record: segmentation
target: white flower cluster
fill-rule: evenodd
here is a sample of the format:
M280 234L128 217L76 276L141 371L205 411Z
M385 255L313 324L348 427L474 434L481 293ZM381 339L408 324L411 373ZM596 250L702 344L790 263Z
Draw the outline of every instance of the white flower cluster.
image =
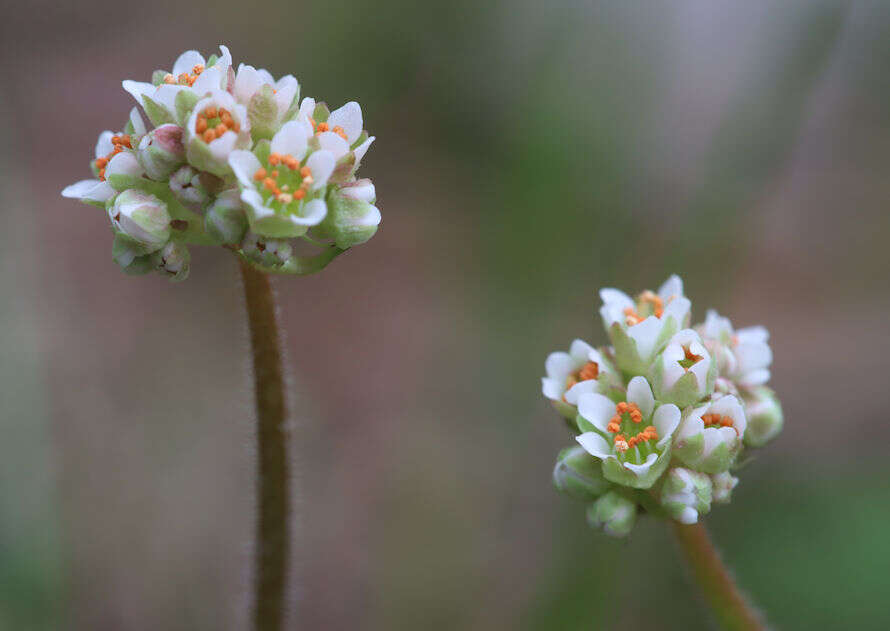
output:
M645 291L633 298L616 289L601 289L602 307L600 313L612 345L598 349L576 339L568 352L553 352L546 360L542 389L575 434L578 445L560 453L553 475L556 488L591 503L588 513L589 522L615 536L628 534L639 510L693 524L716 502L728 502L738 479L731 474L743 449L763 446L782 429L782 410L774 393L766 387L772 355L764 327L734 330L729 320L710 310L701 325L689 328L691 302L684 296L682 279L672 275L657 292Z
M136 274L157 270L177 280L187 277L189 265L188 245L224 245L266 271L300 274L315 273L343 251L374 236L381 218L372 181L355 177L358 166L374 139L364 131L361 107L353 101L334 111L311 97L300 99L300 85L290 74L276 81L267 71L242 64L235 71L228 48L221 45L219 54L206 59L196 51L186 51L175 61L171 71L157 70L151 82L123 81L123 88L134 97L152 125L147 127L137 107L132 110L123 131L104 131L99 137L91 165L94 177L66 187L61 195L106 208L114 234L113 258L127 273ZM304 240L323 250L311 256L296 256L293 240Z

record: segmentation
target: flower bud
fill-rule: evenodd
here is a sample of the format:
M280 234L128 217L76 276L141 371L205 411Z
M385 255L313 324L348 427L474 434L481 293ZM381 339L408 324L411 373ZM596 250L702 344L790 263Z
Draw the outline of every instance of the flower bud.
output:
M727 470L733 463L742 446L742 442L747 430L747 420L745 412L736 396L726 395L707 401L701 406L684 410L683 418L674 444L673 456L691 468L705 473L716 474Z
M164 124L154 129L143 137L138 146L137 157L142 167L150 178L156 180L163 180L170 176L177 168L185 162L185 149L183 143L183 129L175 124Z
M554 485L558 490L575 499L586 500L592 500L603 494L611 485L603 476L601 461L589 454L581 446L573 446L562 450L559 455L553 473L553 479Z
M162 273L170 276L172 281L179 281L184 280L189 276L190 254L188 249L183 243L172 241L166 244L162 249L157 251L151 255L151 260L156 269Z
M216 199L208 208L205 215L205 231L214 239L224 244L236 244L242 241L247 230L248 224L238 189L230 189L219 194Z
M293 250L291 244L286 240L272 239L261 236L249 231L242 240L241 250L245 257L257 264L269 267L278 267L288 262L293 256Z
M153 267L150 254L143 254L144 248L132 239L122 233L117 233L114 238L112 250L112 258L122 269L127 275L138 275L145 274L151 271Z
M606 534L617 537L626 536L632 529L636 519L637 505L616 492L612 491L604 495L588 507L587 514L588 522L592 528L603 529Z
M170 217L165 203L153 195L136 189L128 189L117 196L108 211L114 228L131 239L141 250L140 254L145 254L153 252L161 248L170 238Z
M748 426L744 438L745 444L752 447L762 447L780 432L783 426L783 412L780 404L772 389L762 386L752 389L742 396L746 406L746 412L748 419Z
M697 522L700 515L706 514L710 510L712 498L712 482L708 475L676 466L668 471L661 491L660 500L661 504L672 517L683 524L693 524Z
M176 197L182 202L192 206L203 206L210 198L210 194L204 174L188 165L180 167L170 178L169 183L170 188Z
M376 232L381 219L380 211L373 204L376 198L374 185L369 179L362 179L344 185L331 193L328 203L328 212L325 218L313 232L318 235L333 239L337 247L344 249L367 242Z
M720 503L728 503L731 498L731 493L738 483L738 478L732 475L727 471L711 476L713 491L713 501Z

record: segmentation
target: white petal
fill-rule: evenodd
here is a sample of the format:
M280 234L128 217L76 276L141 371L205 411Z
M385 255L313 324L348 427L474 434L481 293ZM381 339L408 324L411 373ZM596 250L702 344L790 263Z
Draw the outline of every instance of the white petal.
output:
M275 211L271 208L265 205L262 197L255 189L244 189L241 193L241 200L246 204L250 206L256 219L261 219L275 214Z
M139 105L143 105L142 97L145 95L151 95L157 88L151 83L133 81L131 80L123 80L122 85L123 89L133 96Z
M305 126L297 121L291 121L284 124L281 128L274 136L271 142L271 151L280 154L288 154L300 160L304 157L307 149L308 137L306 131Z
M744 409L739 400L734 395L727 395L712 403L710 407L710 411L721 416L729 416L733 421L733 425L741 437L744 433L747 423Z
M614 457L609 444L601 435L595 432L586 432L576 437L576 441L590 454L602 460L604 460L610 457Z
M627 390L627 401L634 403L638 406L642 414L644 420L648 419L652 414L654 406L654 397L650 386L645 377L639 376L635 376L630 380Z
M356 160L356 164L359 164L370 146L376 138L372 136L366 139L363 143L359 145L353 150Z
M233 93L237 101L243 104L247 105L252 97L263 84L262 80L255 68L249 65L241 64L237 72L233 89Z
M305 97L302 101L299 108L300 114L306 116L307 118L311 118L316 106L316 102L314 98L309 97Z
M578 410L582 417L591 423L599 430L606 432L609 421L616 413L616 407L615 403L605 396L598 393L588 393L579 397L578 402Z
M739 343L767 342L769 338L769 332L764 326L754 326L741 329L739 329L736 333Z
M658 442L656 446L660 449L670 440L674 432L680 423L681 415L679 408L672 404L666 404L658 407L653 416L652 425L656 428L659 438Z
M97 158L105 156L113 151L114 147L111 139L115 135L113 132L105 130L101 133L97 141L95 149L95 155Z
M327 122L332 130L336 126L342 127L347 136L349 145L353 144L361 134L363 126L362 114L360 106L357 102L352 101L331 113Z
M224 45L219 46L221 53L213 67L219 66L226 71L232 64L232 57L228 47Z
M569 353L575 361L577 363L582 365L587 362L590 352L594 350L588 343L580 339L574 339L570 347Z
M770 380L771 374L770 370L765 368L752 371L745 374L740 380L740 384L746 387L752 387L765 384Z
M328 180L335 168L335 161L334 157L330 152L322 150L313 152L305 163L311 170L313 179L312 190L316 190L326 186Z
M631 471L638 477L644 476L655 463L658 457L658 455L654 453L648 455L646 459L643 463L638 465L633 463L627 462L623 463L623 467Z
M194 50L188 50L181 54L174 63L172 71L173 75L177 76L183 73L192 74L193 67L196 65L205 65L205 58L198 52Z
M253 177L257 170L261 168L261 164L254 154L250 151L236 150L229 155L228 160L229 164L242 186L246 188L254 188L255 185Z
M316 225L325 219L327 212L327 207L325 201L321 199L314 199L303 205L301 212L301 216L293 216L293 220L296 224L309 226Z
M684 297L678 297L666 302L662 318L665 319L672 316L677 322L682 327L685 323L691 307L691 301Z
M599 392L599 382L595 380L586 380L574 384L569 390L565 392L565 401L572 405L577 405L581 395L589 393L595 393Z
M591 347L589 351L587 356L587 360L595 363L601 368L603 367L604 363L603 359L599 351Z
M562 384L557 380L548 377L544 377L542 380L542 394L549 399L557 401L561 400L563 394L564 382Z
M697 523L698 519L698 513L693 507L687 506L682 509L681 514L676 518L679 522L684 524L689 525Z
M216 138L208 144L208 146L213 157L220 162L226 162L230 154L234 149L239 135L230 130L225 132L221 137Z
M143 119L137 107L131 108L131 110L129 119L134 130L134 135L143 136L147 130Z
M604 304L611 305L613 304L617 306L622 310L628 307L634 308L634 304L631 298L624 292L613 288L604 288L600 290L599 294Z
M279 80L275 85L275 92L274 97L276 101L280 115L286 112L291 106L299 88L299 84L295 77L291 75L286 75Z
M66 187L62 192L62 197L71 198L89 201L97 201L102 202L106 201L116 193L106 182L94 179L80 181Z
M339 134L329 131L316 135L321 149L332 153L336 162L338 160L349 152L349 144Z
M175 100L180 91L189 89L182 85L160 84L154 92L147 95L151 99L169 111L172 116L176 111L175 104ZM143 104L141 100L139 104Z
M258 69L257 72L258 75L263 84L267 84L275 86L275 81L273 76L268 70L264 69Z
M733 443L738 437L736 430L730 427L708 427L703 431L704 443L704 448L702 454L702 458L706 458L720 445L724 443Z
M353 225L365 227L378 226L382 220L382 216L379 209L374 205L369 205L365 214L361 218L354 220Z
M697 435L703 432L704 428L704 424L701 416L708 410L707 406L701 406L690 411L687 407L686 416L678 433L678 438L686 438Z
M645 360L649 359L654 350L655 344L662 330L664 324L662 320L654 316L650 316L641 322L629 327L627 330L628 335L637 342L637 351L641 359Z
M548 377L558 379L565 382L568 377L576 368L572 359L568 353L559 351L549 354L545 362L545 370Z
M144 172L141 166L137 160L134 153L129 151L123 151L112 158L106 167L106 178L115 175L128 175L138 177L142 176Z
M373 203L376 198L376 193L374 183L369 179L360 179L342 186L340 190L341 194L350 198L369 203Z
M753 343L740 343L733 351L738 363L738 370L743 373L767 367L771 364L773 357L769 345L763 342L755 342Z
M191 88L197 96L201 97L208 93L222 89L225 79L225 70L216 65L202 72L193 84Z
M683 283L681 278L676 274L669 277L661 286L658 291L659 297L666 302L673 297L683 297Z

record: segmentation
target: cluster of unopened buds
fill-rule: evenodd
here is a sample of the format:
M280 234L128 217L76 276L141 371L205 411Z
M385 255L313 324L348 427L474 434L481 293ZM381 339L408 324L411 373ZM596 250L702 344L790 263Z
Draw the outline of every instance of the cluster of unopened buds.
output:
M374 139L364 131L361 107L353 101L334 111L309 96L300 100L300 86L290 74L276 81L267 71L242 64L235 71L228 48L220 46L221 53L206 60L196 51L186 51L176 60L171 71L157 70L151 82L123 81L123 88L138 101L122 131L100 133L91 167L94 177L66 187L61 194L106 209L114 236L112 258L130 275L158 271L180 281L189 274L189 245L223 245L265 271L308 275L321 269L342 252L373 237L381 220L373 182L356 176L361 161Z
M762 326L734 330L729 320L710 309L703 323L690 328L691 302L684 296L681 278L672 275L657 292L643 291L635 299L616 289L601 289L602 306L600 313L611 344L598 349L577 338L568 352L553 352L547 359L542 391L565 420L578 443L560 452L553 474L557 489L588 503L588 521L614 536L627 535L641 512L691 525L710 510L712 502L727 503L738 480L735 475L745 450L761 447L778 434L783 424L782 410L774 393L767 386L772 358L767 332Z

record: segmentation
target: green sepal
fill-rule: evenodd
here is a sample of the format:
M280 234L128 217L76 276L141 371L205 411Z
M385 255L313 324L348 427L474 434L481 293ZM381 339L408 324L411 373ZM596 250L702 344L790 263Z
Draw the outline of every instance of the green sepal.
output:
M368 132L366 130L362 130L361 134L355 142L351 145L350 149L353 150L359 146L366 141L369 136Z
M122 232L115 231L115 234L112 247L112 259L127 273L133 275L137 275L146 273L151 270L150 253L146 247ZM148 265L147 269L143 269L146 263Z
M704 456L704 434L702 432L685 438L677 439L674 448L674 454L682 462L694 470L710 474L716 474L729 469L732 465L740 449L740 441L733 441L732 445L726 442L722 442L708 455Z
M610 491L601 497L587 508L587 521L592 528L601 529L607 534L617 537L622 537L629 534L635 523L637 512L637 504L615 491Z
M615 351L615 363L621 370L630 375L646 375L654 359L662 352L669 341L678 330L678 324L673 316L668 316L663 323L662 329L655 343L650 357L644 358L639 353L636 342L619 322L614 322L608 329L609 336Z
M155 127L169 123L176 123L174 116L167 108L157 103L146 95L142 95L143 109L151 122Z
M254 154L262 164L268 164L269 155L271 154L271 141L267 139L264 139L257 142L253 149Z
M218 55L214 53L207 60L205 66L207 68L209 68L216 64L219 59Z
M366 242L376 233L378 226L357 225L356 221L365 215L371 205L366 202L347 197L333 192L328 198L327 202L328 212L324 219L317 227L313 229L313 233L323 238L331 238L339 248L346 249Z
M257 91L250 100L247 107L247 112L251 128L251 135L254 141L262 139L271 139L277 130L278 107L274 97L273 88L266 83Z
M179 126L184 127L187 123L192 111L200 98L191 90L180 90L176 95L174 103L176 111L176 116Z
M330 115L330 111L327 105L323 102L319 102L313 111L312 116L313 120L317 123L327 122Z
M290 219L290 215L277 213L257 218L253 209L249 204L245 204L246 212L251 230L259 235L269 238L281 239L298 237L304 235L308 230L308 226L293 223Z
M351 150L337 161L334 171L331 174L328 181L333 184L341 184L345 183L351 179L355 170L356 161L355 154Z

